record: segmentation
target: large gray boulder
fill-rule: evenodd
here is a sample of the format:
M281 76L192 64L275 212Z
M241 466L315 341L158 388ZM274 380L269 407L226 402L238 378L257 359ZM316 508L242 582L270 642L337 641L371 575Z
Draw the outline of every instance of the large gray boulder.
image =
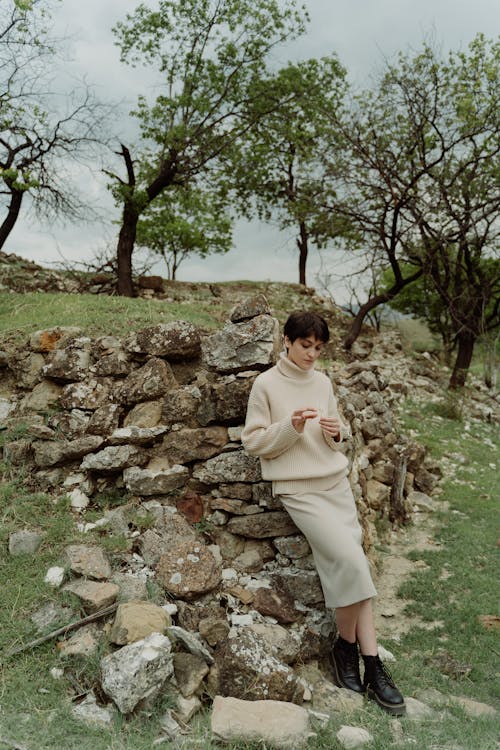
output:
M181 543L173 546L171 550L161 556L156 569L158 581L169 593L176 597L189 600L211 591L219 586L222 574L221 567L211 550L196 540Z
M125 342L125 346L128 351L134 353L143 353L161 357L173 362L183 361L198 358L201 350L199 330L190 322L182 320L178 320L168 323L155 325L141 330L128 337Z
M204 463L196 466L193 473L194 478L202 482L207 484L223 482L258 482L261 478L260 463L258 459L250 456L242 450L239 450L213 457Z
M268 315L260 315L250 320L235 324L229 323L220 330L205 339L202 345L203 359L207 366L221 372L235 372L256 367L260 369L275 363L280 347L280 334L278 321Z
M123 382L118 392L118 400L123 403L130 404L157 399L165 394L172 388L176 387L177 383L169 364L161 359L152 357L145 365L131 373Z
M114 653L104 657L101 661L102 687L105 693L112 699L123 714L128 714L142 701L146 699L153 700L159 695L166 682L173 673L173 666L170 640L165 636L159 633L154 633L143 639L124 647Z

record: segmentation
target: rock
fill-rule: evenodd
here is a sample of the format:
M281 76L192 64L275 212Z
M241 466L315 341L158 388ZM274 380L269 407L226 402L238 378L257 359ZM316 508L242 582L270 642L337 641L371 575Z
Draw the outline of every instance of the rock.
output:
M218 587L221 581L221 568L211 551L197 540L177 544L169 551L161 556L156 569L158 581L169 593L177 597L189 600Z
M148 453L142 448L136 446L126 445L120 446L109 446L96 453L92 453L86 456L81 464L81 469L99 472L115 472L120 470L144 465L149 459Z
M172 715L172 711L170 708L160 719L161 724L162 732L169 740L174 740L180 736L182 732L181 726L177 722Z
M202 684L204 677L209 673L209 668L203 658L189 653L177 652L173 657L173 663L176 682L178 687L185 698L188 698L197 692Z
M157 523L154 529L148 529L142 534L139 540L140 551L147 565L151 566L155 566L158 562L162 554L168 553L172 548L183 542L196 542L199 544L203 544L198 537L196 532L181 514L175 513L168 516L168 522L162 523Z
M260 315L247 322L226 325L223 329L206 338L202 344L203 358L208 366L222 372L233 372L258 366L264 367L275 363L280 346L279 324L277 320L267 315Z
M112 432L118 427L120 418L123 410L120 405L112 403L106 403L95 410L86 427L86 433L91 434L106 436Z
M213 532L213 537L219 547L223 560L231 560L244 551L244 542L243 538L230 533L224 528L216 528Z
M78 545L71 545L65 548L65 552L71 572L96 580L101 580L109 578L111 574L111 567L109 561L101 547L96 546Z
M55 624L61 625L67 623L70 617L74 616L74 614L70 608L62 606L52 601L49 601L38 610L31 615L30 619L36 627L38 632L46 631L49 628L53 628Z
M277 624L259 623L254 623L248 627L253 632L263 641L265 642L270 653L286 664L291 664L297 659L300 649L300 641L298 636L294 637L291 631Z
M98 630L95 625L90 624L79 629L74 635L70 636L67 640L59 641L57 646L60 656L72 656L76 655L89 656L93 655L97 650L99 645Z
M172 362L181 362L197 358L201 353L200 332L192 323L184 320L179 320L168 323L155 325L141 330L128 337L125 342L126 349L130 352L148 354L164 358Z
M228 531L231 533L253 538L259 538L282 536L296 534L298 530L288 513L284 511L275 511L261 514L234 518L230 520L227 526Z
M214 617L209 617L205 618L202 618L199 623L199 630L200 634L207 642L211 646L215 646L227 638L230 628L227 620Z
M420 511L429 512L434 512L437 508L436 504L427 494L413 490L408 493L408 503L415 507Z
M66 584L62 590L72 593L80 599L85 610L89 614L100 611L114 603L119 592L119 587L115 584L107 582L102 583L80 579Z
M64 580L65 574L65 568L57 566L53 566L48 569L44 579L44 582L51 586L55 588L59 588L62 584Z
M253 606L261 614L273 617L280 623L286 624L297 621L300 617L300 613L295 609L294 600L290 593L278 584L271 588L259 588L254 595Z
M16 403L8 399L0 397L0 425L2 425L9 416L16 408Z
M150 602L134 600L119 604L109 639L117 645L126 645L143 639L153 633L164 633L171 624L171 619L161 607Z
M109 388L107 382L91 378L84 382L72 383L63 388L60 401L62 406L67 410L76 409L81 409L94 411L100 407L104 406L109 400Z
M195 421L197 412L200 405L201 395L200 389L196 386L183 386L185 387L171 389L165 396L162 409L161 418L162 422L169 425L176 423L190 423ZM207 424L202 422L200 420L200 424Z
M244 743L257 742L269 746L291 750L307 745L308 739L311 735L308 712L303 708L292 703L282 702L271 700L259 700L251 701L217 695L213 702L211 720L211 731L216 740L225 742Z
M45 412L52 406L58 403L63 391L62 386L47 380L43 380L34 387L31 392L26 395L22 400L21 405L22 412L28 411Z
M224 483L220 484L218 492L219 492L221 497L224 497L246 501L252 500L252 489L253 485L251 485L239 482L233 483Z
M185 466L175 465L168 469L163 471L155 471L148 469L140 469L134 466L125 470L123 475L125 484L130 493L147 496L168 494L174 490L185 485L189 477L189 471Z
M172 709L172 714L181 724L186 725L202 706L200 699L196 696L192 696L188 698L184 698L182 695L178 695L175 708Z
M27 530L21 530L23 531L13 532L9 535L9 552L11 556L28 555L34 555L38 550L43 540L43 534Z
M29 341L29 347L32 351L39 352L50 352L70 339L75 338L82 334L82 329L78 327L62 327L59 326L51 328L37 331L31 334Z
M292 670L269 653L263 640L247 627L237 628L225 642L217 647L216 660L219 670L219 694L250 700L273 700L301 702L303 694L303 688L297 680Z
M306 538L300 534L299 535L291 536L277 537L273 539L273 544L279 552L287 557L295 560L307 556L312 552Z
M373 736L366 730L360 727L342 725L340 729L336 734L336 736L341 745L348 750L360 747L368 743L373 741Z
M258 481L261 477L259 460L246 454L241 450L229 453L220 455L210 459L204 463L196 465L193 473L193 477L206 484L231 481L242 481L251 482Z
M190 632L179 626L169 626L167 630L168 635L175 640L180 642L190 653L203 659L206 663L210 665L214 663L213 657L209 651L201 642L197 634Z
M422 702L412 697L405 697L406 711L406 717L414 721L419 721L435 717L436 715L435 711L429 706Z
M5 461L15 466L19 466L28 463L32 460L32 444L30 440L24 439L18 439L18 440L4 444L3 449L3 457Z
M414 481L415 485L420 491L429 495L433 492L437 483L437 478L423 467L420 467L415 474Z
M118 392L118 399L121 403L132 404L144 401L149 401L157 399L165 394L177 385L173 374L170 365L161 359L155 358L151 358L145 365L131 373L123 382Z
M50 418L48 423L55 432L55 437L63 434L68 441L81 437L86 430L91 418L91 412L84 411L76 408L68 412L67 411L56 413Z
M223 446L227 443L228 436L227 429L221 426L216 426L212 427L193 429L188 428L172 432L163 439L162 450L168 457L169 461L175 464L183 464L191 461L210 458L218 454Z
M82 510L88 507L90 501L88 496L79 489L75 487L68 495L70 502L71 507L75 510Z
M373 479L378 481L389 486L392 482L394 477L394 468L393 464L382 461L376 463L373 467Z
M237 571L244 572L258 572L263 568L264 562L258 550L256 549L249 549L237 556L233 561L232 565Z
M148 596L148 591L147 584L148 578L145 571L141 573L141 570L136 573L130 571L118 572L113 574L111 581L119 586L119 593L118 598L122 603L134 600L146 600Z
M272 580L289 592L295 600L305 605L312 606L319 604L324 604L324 597L319 577L316 571L287 569L283 569L281 573L273 574Z
M485 703L476 701L465 697L455 696L451 696L450 700L458 705L463 709L465 714L471 718L475 718L483 716L496 716L497 712L495 708Z
M113 726L114 722L113 714L114 712L97 704L95 694L92 692L87 694L83 701L77 704L72 706L71 711L74 717L85 722L87 724L104 728L109 728Z
M241 377L244 373L222 377L212 384L204 386L201 393L202 397L196 413L197 419L200 424L205 425L215 421L230 424L238 424L244 421L249 394L255 378L258 373L253 371L250 377Z
M93 435L89 435L72 441L65 442L47 441L34 441L32 445L34 453L34 461L37 466L44 468L68 461L77 460L97 449L101 446L104 441L102 437Z
M210 510L221 510L234 515L251 515L257 513L262 513L264 509L256 505L249 504L241 500L221 497L215 497L210 500Z
M147 401L136 405L126 416L123 423L125 427L132 425L144 428L151 428L156 426L161 422L163 401L160 400L156 401Z
M101 661L102 687L104 691L115 703L122 713L128 714L140 703L146 699L152 700L159 695L165 683L173 673L173 668L170 642L168 638L158 633L153 633L144 639L122 648L116 652L104 657Z
M45 364L45 360L42 354L29 352L22 352L9 358L10 369L15 373L17 386L31 390L42 378L42 369Z
M159 426L152 428L143 428L133 425L115 429L108 438L109 445L121 445L125 444L142 445L151 445L157 438L165 433L169 428L165 426Z
M230 319L232 323L236 323L248 320L261 315L271 315L270 305L264 295L258 294L245 300L233 308L230 313Z
M74 338L68 345L63 348L54 349L49 355L47 363L42 369L44 376L58 381L69 382L81 381L85 379L88 373L90 362L90 338Z
M370 508L377 510L381 509L388 503L390 496L390 487L374 479L369 479L366 484L366 501Z
M181 513L191 524L198 523L203 519L204 509L203 501L200 495L188 489L176 502L176 507L179 513Z

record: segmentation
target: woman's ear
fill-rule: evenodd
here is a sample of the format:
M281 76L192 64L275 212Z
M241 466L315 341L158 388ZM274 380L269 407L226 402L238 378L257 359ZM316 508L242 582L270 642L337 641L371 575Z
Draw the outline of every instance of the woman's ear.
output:
M287 352L289 350L287 349L291 346L291 342L288 336L285 335L284 338L284 347Z

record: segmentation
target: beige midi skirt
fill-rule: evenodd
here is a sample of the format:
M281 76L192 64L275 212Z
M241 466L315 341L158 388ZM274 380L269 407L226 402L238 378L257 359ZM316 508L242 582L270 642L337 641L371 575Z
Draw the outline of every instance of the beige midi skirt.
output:
M309 542L323 590L326 607L333 608L346 606L376 596L376 591L372 579L368 562L362 547L362 531L358 520L355 501L348 481L346 476L328 490L313 490L309 489L291 494L278 494L284 507Z

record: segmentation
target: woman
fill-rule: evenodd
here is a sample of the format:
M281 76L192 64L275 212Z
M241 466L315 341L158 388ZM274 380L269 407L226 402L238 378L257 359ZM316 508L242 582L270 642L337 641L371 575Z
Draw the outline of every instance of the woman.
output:
M286 349L275 366L258 376L250 394L242 442L247 452L260 458L263 478L272 481L273 491L309 542L321 582L327 607L335 608L338 635L330 654L334 680L337 685L365 694L387 712L396 715L405 714L404 700L378 655L371 600L376 593L361 543L361 533L354 500L347 477L348 461L339 448L346 430L340 419L330 380L327 376L314 370L315 364L329 338L328 324L321 316L310 312L295 312L290 315L284 326L284 341ZM364 664L364 680L360 678L358 643Z

